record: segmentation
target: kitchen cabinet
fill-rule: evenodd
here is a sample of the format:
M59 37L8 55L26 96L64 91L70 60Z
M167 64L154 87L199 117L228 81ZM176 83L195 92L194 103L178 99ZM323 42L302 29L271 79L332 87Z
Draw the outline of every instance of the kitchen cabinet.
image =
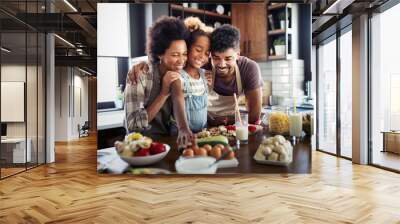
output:
M267 24L267 7L266 3L254 3L250 4L246 3L233 3L232 6L232 25L236 26L240 30L241 34L241 38L240 45L241 55L245 56L257 61L263 61L267 60L267 45L268 41L267 32L268 29Z
M215 28L223 24L230 24L231 22L230 8L230 4L202 3L183 3L181 4L175 3L169 5L170 11L169 15L181 18L186 18L190 16L198 17L208 26ZM218 13L216 9L218 6L222 8L222 13Z
M269 49L268 60L273 60L290 59L292 52L292 27L293 23L292 18L292 5L285 3L270 3L268 6L268 19L269 27L268 34L270 38L269 40L267 49Z

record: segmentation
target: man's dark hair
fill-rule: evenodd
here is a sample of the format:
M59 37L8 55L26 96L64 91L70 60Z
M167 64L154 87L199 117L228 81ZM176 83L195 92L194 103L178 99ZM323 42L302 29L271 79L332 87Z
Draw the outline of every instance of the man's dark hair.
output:
M152 63L157 63L160 61L159 56L165 53L165 52L170 46L173 41L180 40L185 40L189 37L189 32L184 23L180 20L174 17L169 17L163 16L156 21L150 28L148 33L147 44L147 54L149 58Z
M240 32L237 28L233 26L228 24L224 24L213 31L211 35L211 52L223 52L228 49L231 48L238 50L240 49Z

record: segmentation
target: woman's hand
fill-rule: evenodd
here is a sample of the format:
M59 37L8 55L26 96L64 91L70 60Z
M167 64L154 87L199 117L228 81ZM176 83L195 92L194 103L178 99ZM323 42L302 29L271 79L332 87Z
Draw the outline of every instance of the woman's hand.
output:
M128 77L128 83L131 84L136 84L139 82L140 76L146 74L144 73L148 72L149 68L148 64L145 62L140 62L140 63L133 66L129 71L127 75Z
M178 130L178 134L177 143L179 147L183 147L186 148L186 147L191 145L195 138L195 136L191 131L190 129L180 129L182 130Z
M161 94L165 96L169 96L170 92L170 88L171 84L172 83L180 78L180 74L178 72L168 71L167 72L164 76L162 81L162 85Z
M212 71L208 70L205 70L205 78L206 76L208 86L211 87L212 83Z

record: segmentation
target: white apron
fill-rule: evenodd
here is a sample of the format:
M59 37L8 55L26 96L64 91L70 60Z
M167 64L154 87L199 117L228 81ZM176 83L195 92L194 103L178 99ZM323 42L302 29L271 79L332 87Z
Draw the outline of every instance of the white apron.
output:
M235 104L235 100L233 95L231 96L226 96L220 95L214 91L215 70L213 67L212 74L212 84L210 88L209 87L208 104L208 116L211 118L221 117L234 116ZM237 99L242 92L242 86L240 73L239 69L237 65L235 65L235 73L238 91Z

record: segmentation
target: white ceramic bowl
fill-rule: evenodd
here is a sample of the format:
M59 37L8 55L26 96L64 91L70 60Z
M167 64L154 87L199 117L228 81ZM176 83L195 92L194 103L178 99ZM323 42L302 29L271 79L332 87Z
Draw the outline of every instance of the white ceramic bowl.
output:
M215 174L218 166L218 164L215 164L211 166L208 166L215 162L216 159L213 157L204 157L184 158L182 157L176 161L175 164L176 171L181 174Z
M120 155L121 159L133 166L139 166L150 165L160 161L161 160L167 155L170 149L170 146L166 144L164 144L166 150L163 152L158 154L146 156L142 156L126 157Z

